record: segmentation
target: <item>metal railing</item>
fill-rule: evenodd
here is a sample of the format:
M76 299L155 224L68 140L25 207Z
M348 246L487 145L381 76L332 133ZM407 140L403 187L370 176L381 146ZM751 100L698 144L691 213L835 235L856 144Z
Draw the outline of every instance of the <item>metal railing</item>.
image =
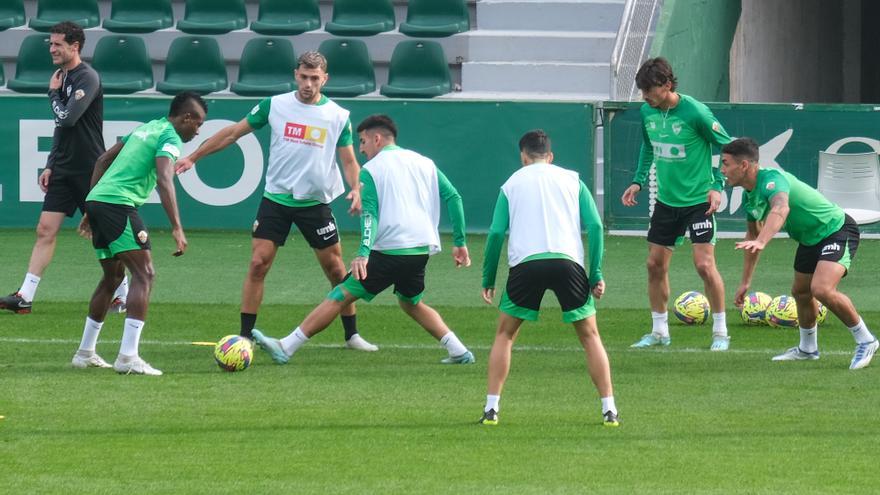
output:
M646 59L655 19L659 13L662 6L663 0L626 0L624 11L611 59L611 68L610 95L612 100L618 100L631 101L637 98L638 90L635 84L635 76L641 63Z

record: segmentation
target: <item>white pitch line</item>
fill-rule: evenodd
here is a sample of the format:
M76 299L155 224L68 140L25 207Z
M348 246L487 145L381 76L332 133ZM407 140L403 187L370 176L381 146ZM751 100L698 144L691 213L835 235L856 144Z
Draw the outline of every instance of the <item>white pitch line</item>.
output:
M0 343L50 345L78 345L81 340L67 339L45 339L0 337ZM513 347L513 351L556 352L582 352L582 348L575 346L569 347L522 345ZM672 347L655 350L640 350L625 348L627 352L651 354L676 353L709 353L708 348L676 348ZM382 349L427 350L434 350L443 347L438 345L422 344L377 344ZM758 354L773 355L778 354L785 350L783 345L779 348L773 349L731 349L724 352L735 354ZM169 346L191 346L193 341L175 341L143 340L139 343L146 345ZM326 349L335 349L342 348L342 344L323 344L317 343L308 346ZM820 352L825 355L851 355L851 351L832 350ZM491 346L473 345L469 349L488 351ZM120 344L120 340L102 340L101 343Z

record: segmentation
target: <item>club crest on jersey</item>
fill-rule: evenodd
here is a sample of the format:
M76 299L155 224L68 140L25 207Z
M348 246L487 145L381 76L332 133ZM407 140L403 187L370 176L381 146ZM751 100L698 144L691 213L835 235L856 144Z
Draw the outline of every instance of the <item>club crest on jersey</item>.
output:
M672 124L672 130L675 135L678 135L681 131L682 128L681 123L677 122L676 122Z
M80 89L78 89L74 92L74 96L75 100L81 100L85 95L85 94L84 90Z
M775 188L775 182L773 181L770 182L769 181L765 187L768 190L774 190Z
M715 132L720 132L721 128L720 124L716 121L713 121L712 126L712 130Z
M69 97L72 91L72 86L67 86L66 89L66 95Z
M252 227L252 231L255 232L259 226L259 221L257 220L255 220Z
M147 242L148 238L148 233L144 230L142 230L137 233L137 237L140 243L140 244L144 244Z
M650 121L648 125L651 130L656 130L656 123L652 121L651 123Z

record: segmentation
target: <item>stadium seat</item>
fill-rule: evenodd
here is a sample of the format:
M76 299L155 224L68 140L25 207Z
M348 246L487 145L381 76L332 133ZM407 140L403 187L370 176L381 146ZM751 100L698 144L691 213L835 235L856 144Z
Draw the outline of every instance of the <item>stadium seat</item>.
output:
M0 31L24 25L25 23L25 12L23 0L2 0L0 3Z
M15 77L8 82L7 88L21 93L41 93L45 94L48 90L48 85L50 78L57 68L52 62L49 52L49 34L33 34L25 38L20 46L16 62Z
M177 28L184 32L192 34L222 34L247 27L247 15L244 0L186 0L184 19L178 21Z
M446 37L469 30L469 15L466 0L409 0L407 11L407 20L401 24L399 28L400 32L408 36L419 37Z
M367 46L363 41L354 39L330 39L323 41L317 50L327 58L329 78L328 83L322 88L322 93L332 97L354 97L375 91L376 86L374 70Z
M319 29L321 24L320 17L320 12L318 0L260 0L258 18L249 25L252 31L262 34L274 36L289 36L301 34L308 31Z
M868 224L880 221L880 161L876 152L862 153L846 153L842 154L820 151L817 189L828 199L838 205L859 224Z
M383 96L407 98L429 98L448 93L452 90L451 78L445 55L441 46L436 41L401 41L395 48L392 55L389 68L389 79L388 84L382 86L380 91Z
M325 25L325 31L338 36L371 36L394 29L396 23L393 5L391 0L336 0L333 6L332 21Z
M93 68L100 74L104 94L128 94L151 88L153 84L153 75L151 62L143 39L137 36L114 35L101 38L96 45L92 63Z
M100 26L100 15L97 0L37 0L37 15L29 20L29 28L46 33L56 24L63 21L72 21L84 29Z
M147 33L162 29L173 27L173 14L171 0L112 0L110 19L103 20L103 27L109 31L124 33Z
M159 82L156 89L160 92L172 95L182 91L189 90L204 94L222 90L226 88L228 84L225 64L217 41L214 37L184 36L175 39L170 46L165 66L165 76L164 81Z
M232 84L231 89L234 93L244 96L270 96L292 91L296 88L293 71L296 65L296 56L291 42L283 38L255 38L248 41L244 48L241 56L238 82Z

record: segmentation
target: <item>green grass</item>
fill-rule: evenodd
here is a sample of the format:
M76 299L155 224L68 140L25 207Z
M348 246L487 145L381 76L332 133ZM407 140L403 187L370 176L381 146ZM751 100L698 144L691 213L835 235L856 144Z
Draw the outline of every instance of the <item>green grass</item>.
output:
M242 232L190 232L191 252L174 260L168 234L153 233L158 278L141 349L142 356L167 373L162 377L125 377L106 370L73 370L66 365L78 344L89 296L100 274L88 244L65 232L31 315L0 314L0 343L6 351L0 365L0 493L538 493L875 493L877 428L877 364L858 373L846 370L853 346L847 330L834 319L820 331L821 361L805 363L771 363L768 358L797 341L797 331L744 327L730 310L732 350L725 354L708 353L710 327L672 327L673 346L660 351L634 351L627 347L647 330L643 238L609 238L606 272L609 294L599 303L599 323L612 362L616 396L624 425L616 429L601 427L597 395L585 371L583 355L569 327L561 324L559 310L550 303L538 323L524 325L501 405L501 425L493 428L474 425L484 402L486 366L497 310L478 301L483 238L471 238L475 267L456 271L445 251L429 264L427 298L478 356L476 366L441 366L442 348L398 310L389 294L359 306L359 323L366 337L383 348L377 354L343 351L338 322L302 349L288 366L273 366L262 352L246 373L223 373L211 362L210 349L187 344L237 332L239 288L249 258L249 236ZM307 248L297 238L283 248L271 274L258 326L273 335L286 334L322 297L328 287ZM880 326L875 285L880 265L877 242L863 240L852 273L840 286L853 297L869 325ZM10 292L19 284L32 243L32 232L4 229L0 266L0 287ZM793 244L777 239L766 254L754 287L777 295L790 285ZM673 259L672 293L700 288L686 247ZM719 242L719 263L731 294L742 262L731 241ZM109 359L115 358L123 317L110 315L97 350ZM346 235L345 251L352 254L354 235Z

